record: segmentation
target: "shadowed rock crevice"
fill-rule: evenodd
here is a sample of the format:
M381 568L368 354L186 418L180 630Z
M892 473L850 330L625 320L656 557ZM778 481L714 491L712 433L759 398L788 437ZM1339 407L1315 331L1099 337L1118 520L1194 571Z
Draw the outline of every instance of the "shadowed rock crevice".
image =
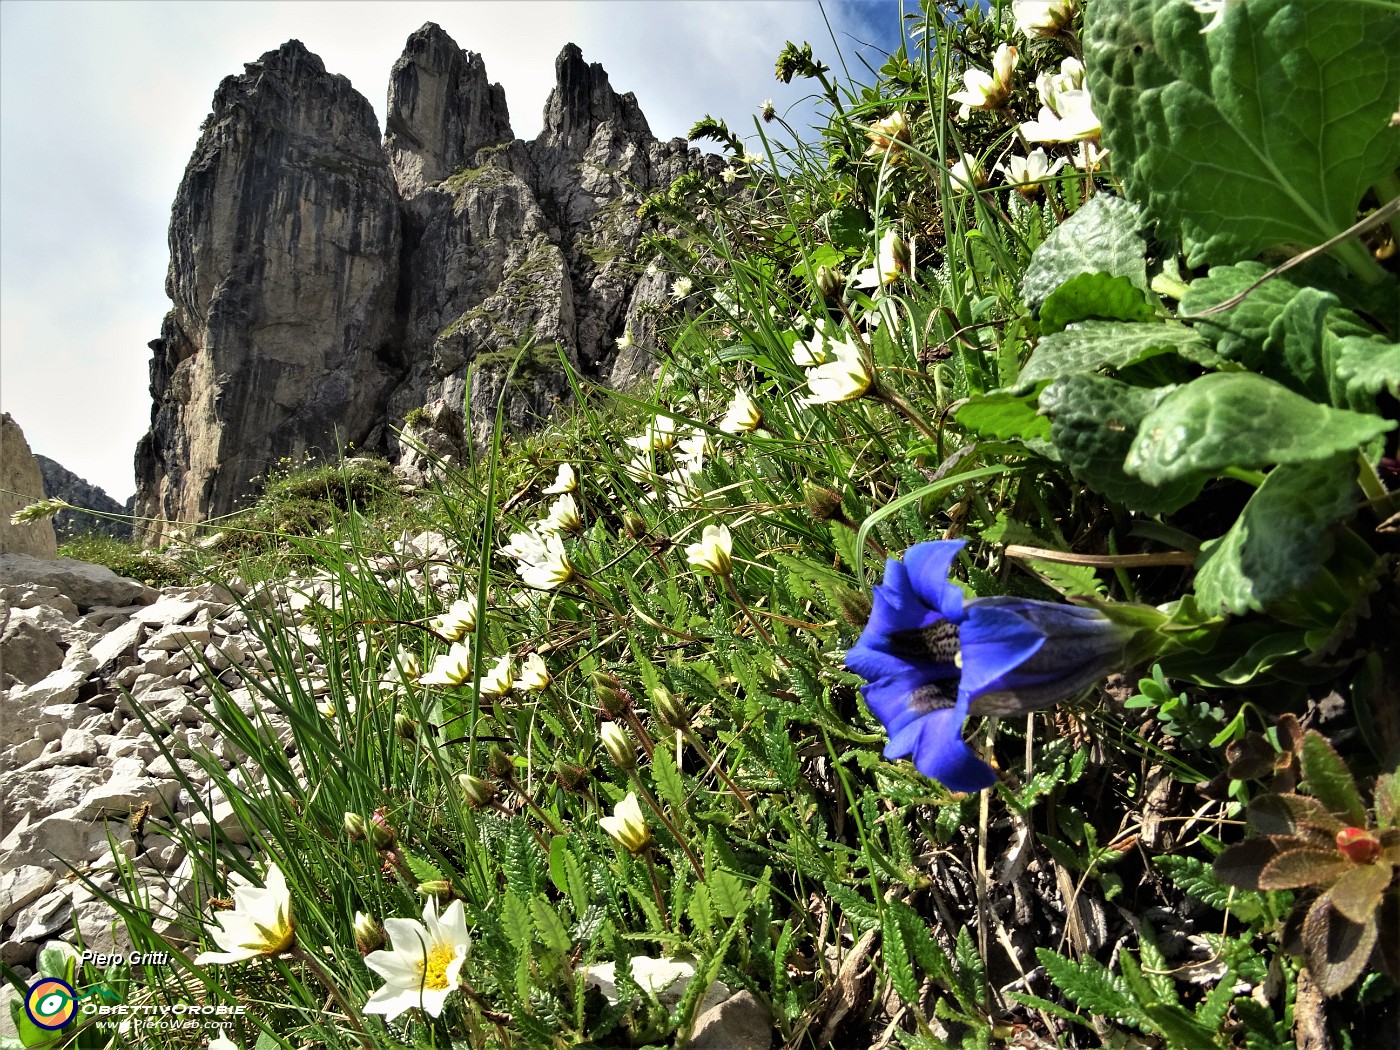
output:
M626 329L649 331L648 307L664 297L664 280L644 277L635 253L647 229L635 213L644 196L690 171L719 165L680 140L655 140L634 95L614 92L606 72L571 43L560 53L540 135L529 143L514 138L503 88L490 82L484 61L431 22L412 34L391 72L384 142L368 101L294 40L222 82L172 209L167 293L173 305L151 347L152 426L137 449L137 513L167 522L202 521L237 509L254 488L251 480L285 457L330 457L346 445L399 455L395 429L410 410L439 400L465 414L467 439L483 439L504 390L507 418L515 428L536 425L569 390L559 355L591 377L625 385L652 367L644 352L619 356L615 343ZM158 543L174 526L149 529L146 540Z

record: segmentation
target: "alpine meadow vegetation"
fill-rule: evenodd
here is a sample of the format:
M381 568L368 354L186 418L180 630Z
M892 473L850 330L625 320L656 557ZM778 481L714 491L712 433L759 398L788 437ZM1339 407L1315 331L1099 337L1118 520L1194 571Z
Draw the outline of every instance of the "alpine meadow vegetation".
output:
M571 374L574 399L539 433L507 437L498 411L492 440L411 500L379 502L377 469L283 548L334 579L337 599L290 631L274 606L245 603L273 658L242 682L286 714L291 734L271 740L211 673L216 724L263 775L240 789L213 756L192 754L233 803L248 862L215 819L203 840L177 828L206 895L185 902L175 967L139 994L247 1006L223 1037L244 1048L684 1047L719 988L750 994L762 1036L780 1047L1054 1047L1267 1048L1383 1046L1400 1021L1400 463L1400 3L1389 0L930 0L904 18L902 48L862 79L812 43L790 43L777 59L777 79L811 85L822 126L793 129L769 102L746 130L706 117L692 130L727 158L721 177L688 176L643 206L679 231L641 246L672 275L651 384L611 391ZM398 536L440 533L439 588L414 591L383 560ZM268 544L243 540L192 552L204 577L268 574ZM171 926L134 894L116 898L138 950L171 950ZM301 667L314 649L329 679L313 692ZM180 1049L178 1032L113 1045ZM270 503L246 535L278 534Z

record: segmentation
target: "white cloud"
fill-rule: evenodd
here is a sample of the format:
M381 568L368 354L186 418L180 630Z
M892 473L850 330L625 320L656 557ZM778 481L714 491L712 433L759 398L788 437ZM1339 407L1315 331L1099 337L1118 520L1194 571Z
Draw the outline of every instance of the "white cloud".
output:
M426 21L436 21L464 48L482 53L490 77L504 85L516 135L537 135L557 53L570 40L607 69L615 91L634 91L655 135L680 136L706 111L722 117L746 136L761 100L771 96L782 110L810 92L807 85L778 85L771 70L784 39L807 40L834 66L826 25L816 2L673 0L666 2L291 3L287 2L69 3L58 0L6 0L0 10L0 394L34 448L123 499L133 490L132 453L149 422L148 349L165 311L166 229L172 200L219 81L290 38L301 39L333 72L346 75L383 118L389 71L407 36ZM865 31L875 8L895 24L898 5L888 1L873 5L841 4L827 11L834 25Z

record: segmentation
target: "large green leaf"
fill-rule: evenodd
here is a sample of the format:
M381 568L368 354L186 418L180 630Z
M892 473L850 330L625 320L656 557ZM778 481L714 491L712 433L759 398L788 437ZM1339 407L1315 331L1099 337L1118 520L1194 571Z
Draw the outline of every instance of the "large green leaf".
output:
M1043 302L1040 313L1041 328L1047 332L1059 331L1072 322L1093 319L1129 321L1144 321L1154 317L1154 311L1141 289L1134 286L1129 278L1098 272L1081 274L1067 280Z
M1063 331L1043 336L1019 376L1014 389L1019 392L1028 390L1037 382L1066 375L1094 373L1103 369L1119 370L1161 354L1173 353L1189 361L1209 367L1216 367L1221 361L1204 336L1184 325L1157 323L1132 323L1117 321L1084 321L1070 326Z
M1400 165L1400 135L1388 127L1400 90L1400 21L1392 5L1311 0L1254 0L1228 6L1222 24L1203 34L1203 16L1186 0L1097 0L1086 9L1085 49L1089 88L1103 124L1103 137L1130 197L1145 204L1150 218L1181 229L1190 265L1252 256L1272 245L1315 245L1349 227L1365 189Z
M1034 396L1029 394L1021 396L1005 391L995 391L987 394L975 394L956 409L955 418L960 426L981 436L996 439L1050 439L1050 422L1036 410ZM1034 383L1017 384L1031 390Z
M1320 405L1267 378L1246 372L1208 374L1173 390L1144 418L1126 458L1125 470L1154 485L1234 467L1253 469L1280 463L1315 461L1357 448L1395 427L1394 421Z
M1100 195L1093 199L1063 223L1035 250L1022 281L1022 295L1029 310L1038 313L1046 299L1066 281L1078 275L1099 273L1127 277L1135 288L1147 290L1146 261L1146 242L1138 232L1144 221L1136 206L1122 198Z
M1318 401L1328 401L1337 407L1364 408L1375 403L1348 390L1335 371L1340 339L1374 340L1378 335L1353 312L1338 305L1337 295L1277 277L1253 287L1268 270L1260 263L1248 262L1212 268L1208 274L1192 282L1180 305L1185 316L1208 310L1252 288L1244 300L1229 308L1193 321L1194 327L1213 341L1220 356L1240 363Z
M1174 387L1142 389L1100 375L1080 374L1059 378L1040 394L1040 409L1052 419L1051 437L1064 462L1075 475L1100 494L1146 513L1167 513L1182 507L1197 495L1205 476L1176 479L1165 485L1148 484L1124 472L1124 461L1142 420Z
M1324 460L1278 466L1269 474L1225 536L1204 544L1195 589L1201 609L1239 614L1261 610L1307 584L1332 551L1333 543L1330 526L1354 512L1355 473L1347 453Z
M1357 399L1367 395L1372 398L1382 390L1388 391L1392 396L1400 397L1400 344L1379 342L1373 339L1353 337L1336 340L1334 353L1336 377L1345 387L1350 398Z

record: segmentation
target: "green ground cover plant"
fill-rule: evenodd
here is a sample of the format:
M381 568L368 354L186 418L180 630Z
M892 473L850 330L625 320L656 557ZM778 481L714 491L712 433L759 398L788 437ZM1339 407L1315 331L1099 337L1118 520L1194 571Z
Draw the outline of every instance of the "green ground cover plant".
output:
M1400 5L1379 0L1057 0L1048 3L932 4L906 20L907 43L862 85L805 43L782 51L777 77L810 81L828 119L813 140L766 106L750 138L709 117L695 126L729 161L718 180L687 179L643 206L683 230L653 243L675 275L654 384L611 392L572 376L574 403L542 433L506 443L499 411L493 441L421 498L413 513L451 550L448 591L416 593L380 561L397 532L361 512L332 515L296 547L339 586L311 636L250 601L273 662L244 681L288 718L291 743L276 747L215 679L215 719L267 778L241 791L212 757L198 756L256 848L252 865L221 839L185 842L208 894L182 918L207 954L146 994L248 1005L232 1037L254 1047L601 1047L686 1045L712 985L752 994L781 1047L1370 1047L1397 1023L1400 707L1396 502L1400 305L1396 261ZM165 945L138 899L120 902L138 949ZM312 647L329 667L329 701L298 673Z

